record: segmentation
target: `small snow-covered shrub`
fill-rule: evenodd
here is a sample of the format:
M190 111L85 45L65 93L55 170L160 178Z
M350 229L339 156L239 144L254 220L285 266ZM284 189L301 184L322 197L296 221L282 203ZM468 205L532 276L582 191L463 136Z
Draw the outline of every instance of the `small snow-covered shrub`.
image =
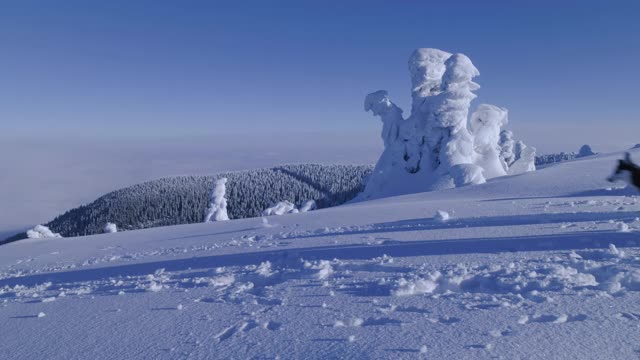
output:
M119 230L117 230L117 225L113 223L109 222L105 224L103 231L105 233L115 233Z
M62 238L62 236L61 235L57 233L53 233L47 226L40 225L36 225L33 229L27 231L27 237L31 239L52 238Z
M293 213L297 213L299 212L295 205L289 201L285 200L280 202L264 210L262 214L264 216L281 215Z

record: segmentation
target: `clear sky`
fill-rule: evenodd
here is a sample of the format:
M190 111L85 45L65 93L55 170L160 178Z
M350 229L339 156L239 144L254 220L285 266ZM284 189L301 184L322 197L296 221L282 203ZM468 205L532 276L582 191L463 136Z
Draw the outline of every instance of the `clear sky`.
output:
M562 124L568 126L623 124L640 136L640 90L640 1L409 1L197 1L123 0L95 1L43 1L17 0L0 3L0 138L58 136L62 137L186 136L245 131L255 135L286 131L378 134L380 122L362 110L363 97L369 92L386 88L396 102L408 112L410 92L406 60L416 47L435 47L468 55L481 72L477 103L487 102L509 108L512 123L529 126Z

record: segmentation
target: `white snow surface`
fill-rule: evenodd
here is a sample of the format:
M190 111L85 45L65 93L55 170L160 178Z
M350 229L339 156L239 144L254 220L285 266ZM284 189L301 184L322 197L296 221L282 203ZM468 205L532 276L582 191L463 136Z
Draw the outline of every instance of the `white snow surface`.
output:
M628 359L637 358L640 341L640 200L635 189L624 189L605 181L621 154L600 154L519 175L494 178L480 185L380 199L274 218L266 227L259 218L177 226L73 238L29 239L0 246L0 351L14 359L137 359L214 358L317 359L336 358L411 359L423 357L439 359ZM444 223L432 215L443 209L456 215Z

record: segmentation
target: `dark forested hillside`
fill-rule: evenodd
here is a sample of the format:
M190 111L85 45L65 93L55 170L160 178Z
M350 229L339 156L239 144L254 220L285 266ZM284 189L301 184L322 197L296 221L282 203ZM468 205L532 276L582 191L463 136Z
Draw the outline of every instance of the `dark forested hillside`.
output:
M261 169L224 173L211 176L185 176L164 178L135 185L109 193L88 204L69 211L45 225L66 237L101 233L107 222L115 223L120 231L199 222L203 221L213 183L217 179L225 176L228 180L227 186L228 212L231 219L261 216L261 211L279 201L288 200L298 205L307 200L315 200L319 208L329 207L341 204L355 197L363 188L364 180L372 171L372 166L300 164ZM17 235L12 240L27 236Z

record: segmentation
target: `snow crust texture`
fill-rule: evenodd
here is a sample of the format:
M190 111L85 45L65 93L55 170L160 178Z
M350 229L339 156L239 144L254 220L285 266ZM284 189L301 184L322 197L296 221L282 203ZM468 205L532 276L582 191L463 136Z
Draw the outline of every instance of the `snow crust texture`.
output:
M469 118L469 109L479 85L473 81L480 73L465 54L451 54L438 49L422 48L414 51L409 60L409 68L412 84L412 107L410 116L404 120L402 110L390 100L388 92L382 89L365 96L364 109L371 112L382 120L383 126L381 135L385 148L360 199L370 199L407 193L428 191L484 183L488 179L509 174L517 174L535 170L535 149L527 146L520 141L514 141L512 132L501 129L508 124L508 111L501 107L481 103Z

